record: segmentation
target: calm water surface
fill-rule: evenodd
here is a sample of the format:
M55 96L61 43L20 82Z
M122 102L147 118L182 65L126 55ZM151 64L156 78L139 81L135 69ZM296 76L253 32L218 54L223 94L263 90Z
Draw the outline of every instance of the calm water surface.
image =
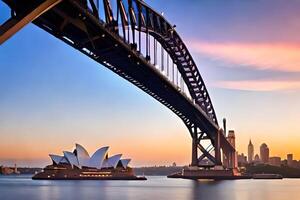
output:
M148 177L148 181L49 181L31 180L30 176L0 176L0 200L13 200L17 199L26 200L79 200L83 199L90 200L112 199L125 200L153 200L174 199L195 200L193 199L206 200L289 200L296 200L300 199L300 180L296 179L272 180L247 180L225 181L198 181L175 179L168 179L165 177Z

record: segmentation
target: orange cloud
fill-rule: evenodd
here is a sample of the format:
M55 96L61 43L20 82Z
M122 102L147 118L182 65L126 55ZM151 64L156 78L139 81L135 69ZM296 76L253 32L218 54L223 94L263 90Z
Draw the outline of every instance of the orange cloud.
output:
M300 44L287 44L281 43L277 44L265 43L212 43L194 40L188 42L189 48L193 51L200 54L206 55L214 59L233 64L232 67L251 67L259 70L263 70L267 69L280 71L295 72L300 72Z
M256 91L289 91L300 90L300 81L281 81L261 80L243 80L241 81L220 81L215 83L214 86L217 87L222 88L239 90Z

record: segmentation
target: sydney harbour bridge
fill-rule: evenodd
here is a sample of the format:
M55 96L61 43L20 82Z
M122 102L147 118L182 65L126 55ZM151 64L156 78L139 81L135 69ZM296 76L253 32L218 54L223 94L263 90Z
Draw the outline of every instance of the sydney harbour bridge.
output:
M202 166L204 160L209 162L210 166L222 166L226 168L236 168L235 146L226 137L226 132L220 128L214 108L207 89L196 64L186 45L176 31L176 26L168 22L163 15L157 12L141 0L25 0L2 0L11 10L11 17L0 26L0 45L29 23L32 23L81 52L130 82L148 94L167 107L179 117L187 127L192 138L192 157L191 166L198 167Z

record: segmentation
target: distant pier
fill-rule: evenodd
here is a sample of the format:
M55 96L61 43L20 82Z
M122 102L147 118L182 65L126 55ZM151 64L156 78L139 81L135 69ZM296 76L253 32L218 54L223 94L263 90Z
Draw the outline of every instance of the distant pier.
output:
M204 179L223 180L227 180L246 179L250 179L253 177L250 175L243 175L239 173L237 169L223 169L220 165L220 168L216 167L211 169L200 168L196 167L189 167L185 168L180 172L169 175L168 178L175 178L192 179L196 180L197 179Z

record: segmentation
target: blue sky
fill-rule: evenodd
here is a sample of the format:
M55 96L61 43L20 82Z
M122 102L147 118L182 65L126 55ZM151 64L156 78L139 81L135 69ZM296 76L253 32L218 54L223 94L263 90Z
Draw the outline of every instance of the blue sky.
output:
M41 165L48 162L47 153L59 153L63 150L72 148L75 142L83 144L91 152L101 145L110 145L112 153L120 153L133 158L134 165L171 164L174 160L180 164L188 164L190 160L190 138L188 132L180 120L170 111L137 88L97 63L35 26L30 24L0 47L0 134L2 138L0 142L0 161L8 164L16 162L22 165ZM226 116L229 128L235 129L237 136L238 150L245 152L248 141L251 137L258 151L258 145L265 141L270 147L271 154L283 156L287 153L294 152L296 157L300 159L300 150L294 141L299 139L300 128L296 125L300 116L299 91L300 62L298 58L300 48L299 41L300 24L298 11L300 7L300 1L268 0L240 1L236 0L226 1L184 1L172 0L161 1L155 0L148 3L154 8L162 12L169 21L177 25L177 30L189 47L203 77L207 85L219 120ZM7 18L9 11L1 1L0 6L0 22ZM288 147L283 151L283 145Z

